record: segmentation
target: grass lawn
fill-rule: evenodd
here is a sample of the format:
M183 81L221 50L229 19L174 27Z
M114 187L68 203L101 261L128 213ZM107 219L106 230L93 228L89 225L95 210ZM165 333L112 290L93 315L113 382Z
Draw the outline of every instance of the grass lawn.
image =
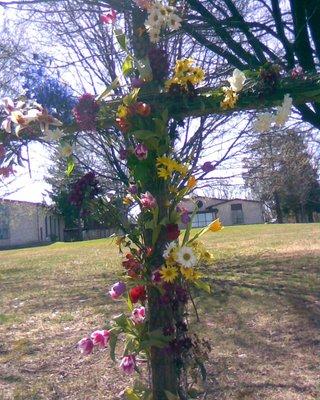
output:
M293 225L269 225L229 227L218 233L208 233L204 240L216 257L214 265L207 270L214 290L209 297L202 295L196 299L199 306L203 324L201 331L211 339L212 349L208 366L208 400L320 400L320 224L299 224ZM0 252L0 400L41 399L85 400L104 399L115 400L118 394L128 383L108 357L108 351L101 351L92 356L82 358L75 347L78 340L95 329L101 328L106 320L125 309L121 302L112 302L107 295L107 290L121 272L119 255L115 244L109 239L78 243L57 243L49 246Z

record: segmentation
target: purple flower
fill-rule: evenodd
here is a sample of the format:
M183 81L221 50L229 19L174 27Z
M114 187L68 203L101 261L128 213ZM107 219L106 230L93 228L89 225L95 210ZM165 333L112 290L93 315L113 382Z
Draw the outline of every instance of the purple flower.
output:
M86 130L95 130L96 128L97 117L99 110L99 105L95 99L95 96L88 93L84 93L79 99L78 104L74 107L73 112L77 123L81 129Z
M83 355L88 355L92 353L94 345L92 340L89 338L88 337L81 339L78 343L78 348Z
M134 372L135 366L135 356L133 355L124 356L120 364L120 368L122 369L124 373L128 374L132 374Z
M126 286L125 283L121 282L116 282L111 288L109 292L110 295L112 299L116 299L120 297L126 290Z
M162 280L161 275L159 270L155 270L152 274L152 278L151 276L152 282L156 283L160 283Z
M119 151L120 160L125 160L128 156L128 151L125 149L121 148Z
M131 184L130 183L128 190L128 192L132 195L136 195L138 193L138 189L137 185Z
M140 143L140 144L137 145L135 149L135 153L136 157L140 160L143 160L147 158L148 154L148 150L146 146L145 145Z
M208 161L206 162L202 165L202 170L206 173L208 173L214 170L214 167L211 162Z
M184 224L188 224L191 220L191 219L188 212L183 212L181 215L181 222Z
M133 88L139 88L143 86L144 82L142 79L138 78L134 77L136 78L134 78L131 80L131 84Z

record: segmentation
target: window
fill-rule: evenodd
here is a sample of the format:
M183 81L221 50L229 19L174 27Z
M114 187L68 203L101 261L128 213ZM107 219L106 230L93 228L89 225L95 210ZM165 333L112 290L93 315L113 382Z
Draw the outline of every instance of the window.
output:
M7 206L5 205L0 204L0 240L2 240L9 239L9 235L10 231L9 226L9 210Z
M232 222L234 224L244 224L244 217L243 213L242 204L238 203L236 204L231 204L231 208Z
M200 200L198 202L197 200L197 205L198 209L201 209L203 207L204 203Z
M194 228L198 228L203 227L207 225L213 221L214 217L214 213L210 212L200 212L195 215L192 223L192 227Z

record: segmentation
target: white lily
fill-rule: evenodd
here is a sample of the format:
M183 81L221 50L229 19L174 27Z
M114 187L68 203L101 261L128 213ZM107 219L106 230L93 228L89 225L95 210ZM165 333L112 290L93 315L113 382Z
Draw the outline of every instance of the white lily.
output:
M243 89L244 83L246 79L245 74L241 71L239 69L235 69L233 72L233 76L227 79L230 84L232 90L237 93L238 92L239 92Z
M13 100L9 97L6 97L1 100L1 104L3 105L4 109L7 114L11 114L11 113L15 108Z
M7 133L11 133L11 119L12 118L8 117L4 119L1 124L1 129L5 130Z

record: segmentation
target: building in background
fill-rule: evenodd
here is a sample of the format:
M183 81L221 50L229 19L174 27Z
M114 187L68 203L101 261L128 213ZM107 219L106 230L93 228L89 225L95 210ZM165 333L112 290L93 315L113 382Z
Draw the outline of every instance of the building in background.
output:
M197 228L206 226L216 218L220 218L223 225L255 224L264 223L262 203L258 201L242 199L238 198L234 199L221 199L202 196L198 196L184 200L181 204L181 206L187 209L191 215L196 207L198 209L194 217L192 227Z
M58 240L63 240L64 223L62 217L51 211L49 207L41 203L34 203L30 202L4 199L0 199L0 248L8 248L18 246L23 246L46 243Z

